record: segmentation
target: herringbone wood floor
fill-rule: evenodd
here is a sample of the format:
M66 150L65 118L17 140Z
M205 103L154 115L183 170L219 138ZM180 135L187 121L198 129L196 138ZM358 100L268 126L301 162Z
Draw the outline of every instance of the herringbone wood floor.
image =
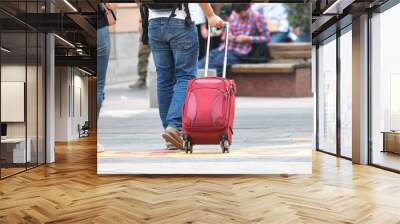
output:
M373 167L353 165L348 161L316 152L314 152L313 175L211 176L97 176L96 171L96 144L94 138L87 138L81 141L57 145L56 163L40 167L10 178L0 181L0 223L164 223L327 223L400 223L400 175L381 170Z

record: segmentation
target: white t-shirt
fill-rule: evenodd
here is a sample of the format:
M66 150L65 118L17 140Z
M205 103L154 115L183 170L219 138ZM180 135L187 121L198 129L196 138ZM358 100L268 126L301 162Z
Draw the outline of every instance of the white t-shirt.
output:
M171 11L154 11L150 9L149 10L149 20L162 17L167 17L167 18L171 15ZM184 20L186 18L186 14L184 10L184 6L182 6L182 10L176 9L175 13L176 15L176 16L172 18L180 19ZM192 3L190 4L189 5L189 11L191 15L192 21L194 17L193 15Z
M189 3L189 8L191 13L191 17L195 24L196 25L202 24L206 23L206 18L203 11L202 10L199 3Z

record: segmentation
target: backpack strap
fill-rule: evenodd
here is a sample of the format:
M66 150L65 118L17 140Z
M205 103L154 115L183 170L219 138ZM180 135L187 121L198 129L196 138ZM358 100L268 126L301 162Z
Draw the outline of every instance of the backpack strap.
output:
M175 4L177 5L173 8L171 13L168 19L167 25L168 24L170 19L176 16L176 13L175 13L177 9L182 10L182 6L183 4L183 9L186 15L185 19L185 23L188 27L189 26L193 24L193 22L191 18L189 7L188 3L185 3L181 4Z
M169 19L175 17L176 17L176 13L175 13L177 9L181 7L182 6L179 6L175 5L171 12L170 17L169 15Z
M144 44L148 44L148 38L149 12L149 8L146 4L142 4L140 7L140 11L142 23L142 35L141 39L143 43ZM176 13L175 13L177 9L184 10L186 15L185 20L185 24L189 26L193 24L190 13L188 3L185 3L181 4L176 4L172 10L167 23L168 24L170 19L176 16Z
M193 24L194 23L191 18L189 7L189 4L187 3L183 3L184 9L186 15L185 20L186 25L188 25L188 26Z

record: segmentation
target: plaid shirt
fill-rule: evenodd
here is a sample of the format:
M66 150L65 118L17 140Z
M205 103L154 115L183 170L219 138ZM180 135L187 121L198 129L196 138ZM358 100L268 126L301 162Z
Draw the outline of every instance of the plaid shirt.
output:
M252 49L252 43L262 43L270 41L270 33L267 27L267 22L263 16L248 10L248 16L242 20L237 13L233 11L228 20L229 22L229 32L235 37L241 35L245 35L251 37L251 43L238 43L231 40L228 44L228 50L232 50L240 54L245 55L249 54ZM224 41L226 37L226 32L223 32L221 39L223 40L218 50L223 50L225 46L225 42Z

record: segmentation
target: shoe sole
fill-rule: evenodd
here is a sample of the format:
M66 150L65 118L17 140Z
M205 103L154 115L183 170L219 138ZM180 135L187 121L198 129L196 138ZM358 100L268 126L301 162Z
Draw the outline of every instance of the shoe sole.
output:
M180 150L177 148L169 142L167 142L166 146L166 150Z
M163 134L161 135L164 140L171 143L172 145L178 149L183 149L183 144L182 144L183 142L178 140L173 136L172 136L173 134L166 132L165 133L161 133Z

